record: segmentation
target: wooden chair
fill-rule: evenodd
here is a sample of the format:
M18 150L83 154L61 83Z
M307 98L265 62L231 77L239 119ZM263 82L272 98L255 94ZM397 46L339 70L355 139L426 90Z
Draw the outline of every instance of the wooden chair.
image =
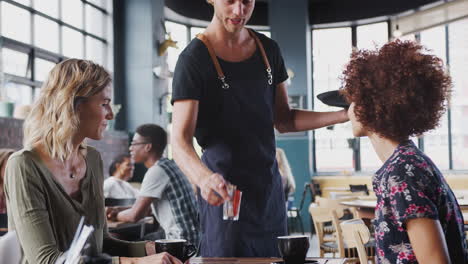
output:
M7 233L8 229L8 218L7 214L2 213L1 215L0 213L0 236L2 236Z
M350 184L349 186L352 193L361 193L365 195L369 195L369 190L367 186L367 184L358 185L354 185Z
M375 255L375 251L374 247L365 245L371 240L371 235L368 228L362 220L363 219L353 219L351 220L347 220L340 223L342 236L343 236L343 241L346 246L345 255L349 258L356 257L356 250L360 264L368 264L369 260L369 256L374 256ZM374 263L374 258L372 257L371 258L372 263Z
M337 252L339 256L344 255L344 246L341 233L341 228L339 224L338 216L336 210L332 208L327 208L315 207L312 203L309 208L309 211L312 217L318 241L320 252L320 257L324 257L324 253L332 253L334 258ZM331 235L333 239L325 239L326 234L324 231L325 223L331 222L335 232Z

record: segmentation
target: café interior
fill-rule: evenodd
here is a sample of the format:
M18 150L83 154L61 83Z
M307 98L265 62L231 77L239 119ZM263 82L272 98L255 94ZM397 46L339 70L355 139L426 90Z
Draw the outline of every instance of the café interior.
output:
M0 148L19 150L23 147L23 123L31 106L38 97L49 72L56 64L69 58L87 59L98 63L111 73L112 81L114 119L109 122L102 140L88 140L101 154L106 172L115 156L127 153L137 126L146 123L153 123L165 128L170 136L172 132L172 80L179 55L197 34L202 33L213 17L213 8L203 0L0 0ZM468 76L468 0L397 0L389 1L355 0L296 0L292 1L256 0L253 14L247 26L275 40L280 48L289 78L287 82L290 107L321 111L336 111L341 109L323 103L316 96L321 93L339 89L342 85L341 75L354 49L375 49L395 39L415 41L426 47L428 52L441 58L454 84L446 108L438 127L411 140L430 157L441 171L456 197L464 216L468 219ZM372 261L364 245L372 239L372 229L361 223L343 223L344 219L360 218L360 209L372 210L377 205L371 178L383 164L372 149L371 141L365 137L352 137L351 123L347 122L305 132L281 133L275 130L276 146L284 151L294 187L288 195L285 207L289 234L307 234L311 240L307 256L331 263L341 263L346 258L354 263ZM159 223L151 215L136 223L108 223L110 230L123 230L141 238ZM140 164L136 164L130 182L138 190L147 169ZM5 212L1 217L0 229L3 236L8 230L7 217ZM170 143L164 155L172 159L172 151ZM194 258L191 263L218 263L199 260ZM352 253L348 247L357 247Z

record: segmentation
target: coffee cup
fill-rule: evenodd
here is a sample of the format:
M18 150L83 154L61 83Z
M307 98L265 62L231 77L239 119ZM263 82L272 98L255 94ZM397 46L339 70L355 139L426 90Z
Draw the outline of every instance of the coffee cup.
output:
M286 264L294 264L305 263L306 255L309 248L309 237L302 235L294 235L290 236L283 236L277 237L278 241L278 247L281 255L285 263Z
M183 239L161 239L155 241L155 245L156 253L168 252L168 253L182 261L183 263L189 259L190 257L194 256L197 250L195 246Z

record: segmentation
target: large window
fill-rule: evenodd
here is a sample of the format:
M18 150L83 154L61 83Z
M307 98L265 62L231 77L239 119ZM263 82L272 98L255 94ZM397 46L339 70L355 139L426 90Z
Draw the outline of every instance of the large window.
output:
M6 100L11 101L18 105L31 103L38 94L39 88L45 80L51 68L57 63L67 58L84 58L92 60L111 70L112 60L112 28L111 1L103 0L42 0L38 1L22 0L0 0L1 43L0 52L0 74L4 77L3 82L0 86L0 100Z
M362 49L374 49L379 48L383 45L388 42L388 27L386 22L381 22L383 23L378 23L360 26L356 27L356 32L357 48ZM360 153L358 158L360 159L360 165L362 171L374 171L382 166L382 161L378 157L373 148L370 141L368 137L364 137L359 139L360 144L359 149Z
M454 84L450 110L451 111L452 141L452 153L453 169L460 170L468 170L468 73L467 75L468 67L468 18L460 21L453 23L448 26L449 34L449 45L450 71L452 78Z
M314 95L324 92L337 89L341 86L341 82L339 78L352 51L351 32L351 28L336 28L330 29L314 30L312 35L313 61ZM352 137L351 127L349 123L345 123L325 128L319 129L315 131L316 165L318 171L337 171L352 170L353 166L353 151L348 143ZM336 111L336 108L329 107L314 98L314 109L318 111Z
M420 138L411 138L436 164L441 170L468 170L468 164L468 93L468 44L468 18L448 25L443 25L399 38L403 40L419 41L427 49L426 53L433 54L439 57L448 68L454 84L448 110L441 119L438 127L426 133ZM330 90L338 89L340 85L339 80L344 64L348 61L351 47L351 40L355 39L357 48L371 49L380 47L388 41L388 30L387 23L378 23L351 28L334 28L313 30L313 38L314 86L314 95ZM354 153L350 147L356 147L356 141L353 141L350 126L345 124L317 130L315 134L316 163L317 173L330 172L356 171L356 167L360 166L362 171L372 172L381 166L382 162L378 159L368 138L360 138ZM333 110L328 108L314 98L314 109L318 111ZM343 140L349 140L349 146L344 145Z

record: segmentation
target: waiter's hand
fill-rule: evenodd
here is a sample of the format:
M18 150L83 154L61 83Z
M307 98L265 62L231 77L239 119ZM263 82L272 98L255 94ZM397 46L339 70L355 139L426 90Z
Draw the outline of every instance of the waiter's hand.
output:
M230 199L230 198L227 192L226 183L222 175L217 173L213 173L208 177L204 178L200 183L199 187L201 192L202 197L211 205L218 206L222 204L226 201Z

